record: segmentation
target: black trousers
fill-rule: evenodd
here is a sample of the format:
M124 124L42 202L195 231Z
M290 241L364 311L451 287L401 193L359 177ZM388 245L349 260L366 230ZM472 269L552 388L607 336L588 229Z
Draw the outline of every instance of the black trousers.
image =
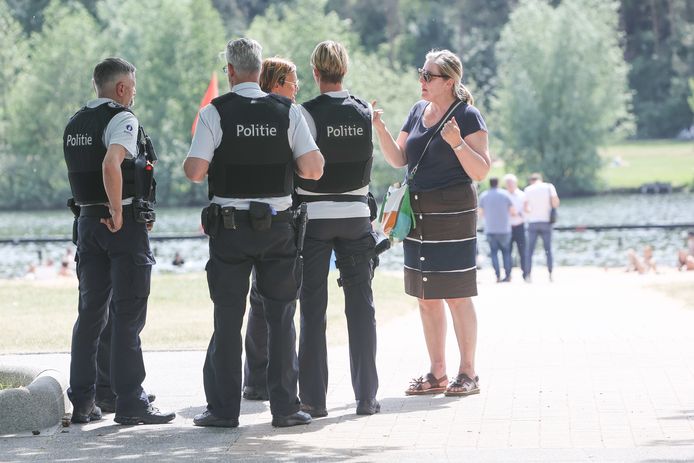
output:
M265 231L254 231L248 223L241 222L235 230L218 227L215 238L210 238L210 258L206 268L210 295L214 305L214 332L210 341L203 370L204 384L209 410L216 416L224 418L238 418L240 409L242 371L241 356L242 352L241 329L249 287L250 270L255 269L258 291L263 300L268 330L268 352L267 381L272 415L289 415L298 411L297 384L298 370L295 329L293 319L296 307L297 282L294 276L297 263L297 252L293 225L287 222L273 222L270 229Z
M247 320L246 333L244 340L246 358L245 356L243 383L243 387L250 387L262 393L267 391L268 337L268 329L265 317L265 312L262 298L258 292L256 278L254 273L249 297L250 301L249 315Z
M315 407L325 407L328 379L326 336L327 282L331 253L334 248L337 259L349 256L359 256L373 249L375 244L369 218L347 218L341 219L309 220L304 247L303 281L300 292L301 304L301 325L299 355L299 381L301 401ZM377 344L375 314L371 284L373 269L370 262L366 261L353 266L345 265L340 270L345 298L345 313L347 317L352 384L356 400L375 398L378 388L378 379L375 360ZM246 335L246 359L244 385L263 389L266 360L267 330L263 321L263 300L251 291L251 306Z
M139 335L145 324L148 297L150 289L151 268L154 262L145 225L137 222L125 212L123 227L116 233L111 233L98 217L82 217L78 218L77 273L79 281L78 317L73 329L71 355L69 398L75 407L84 407L94 400L97 374L97 345L107 319L111 319L112 326L110 331L112 335L110 356L111 388L117 396L116 411L120 414L137 413L148 406L147 396L142 388L145 372ZM112 306L112 313L109 317L109 302Z
M96 400L109 400L114 398L115 394L112 389L111 384L111 368L110 361L113 324L114 303L112 299L109 305L108 317L107 322L101 333L98 344L96 362L97 366L96 389Z
M521 225L512 226L511 251L513 249L513 245L515 242L518 253L522 275L525 279L528 273L527 258L527 242L526 237L525 224L519 224Z
M337 261L352 256L361 256L374 249L375 243L369 218L357 218L309 220L304 247L304 266L302 286L300 291L301 325L299 348L299 389L302 402L315 407L325 407L328 382L326 335L326 314L328 299L327 281L331 254L334 248ZM373 276L373 267L370 259L358 260L355 265L339 265L340 276L345 297L345 312L348 331L351 377L356 400L375 398L378 388L378 379L376 367L376 330L375 311L371 283Z

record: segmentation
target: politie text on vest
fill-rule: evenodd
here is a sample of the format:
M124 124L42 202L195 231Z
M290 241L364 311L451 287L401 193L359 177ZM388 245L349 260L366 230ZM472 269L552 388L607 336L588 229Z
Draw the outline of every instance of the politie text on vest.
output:
M327 125L327 137L343 137L362 136L364 135L364 131L363 127L355 125L339 125L337 126Z
M66 146L92 146L92 139L91 135L85 134L79 134L73 135L68 133L66 140Z
M254 137L258 137L277 136L277 127L272 127L268 124L253 124L247 125L241 124L237 124L236 128L237 128L236 136Z

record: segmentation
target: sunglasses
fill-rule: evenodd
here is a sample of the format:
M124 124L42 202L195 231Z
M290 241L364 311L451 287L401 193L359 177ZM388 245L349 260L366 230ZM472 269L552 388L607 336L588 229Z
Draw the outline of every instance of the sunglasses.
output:
M300 83L298 79L297 80L297 81L284 80L284 81L282 84L282 85L289 84L293 85L297 90L298 91L300 87Z
M428 71L421 68L418 68L418 70L419 78L424 80L428 84L432 79L437 78L442 78L447 79L450 77L449 76L437 74L433 74Z

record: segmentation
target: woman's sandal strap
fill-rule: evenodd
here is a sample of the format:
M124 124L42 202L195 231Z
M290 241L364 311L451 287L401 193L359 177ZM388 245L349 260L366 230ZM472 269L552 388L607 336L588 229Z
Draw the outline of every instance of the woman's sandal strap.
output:
M453 389L462 389L464 390L459 392L467 392L479 388L479 377L476 375L474 379L469 377L466 373L460 373L453 382L448 385L448 390L450 391Z
M409 390L418 391L425 391L431 389L437 389L445 387L440 384L448 380L447 375L444 375L440 378L436 378L432 373L428 373L424 376L416 378L411 379ZM426 388L423 387L424 383L428 383L430 387Z

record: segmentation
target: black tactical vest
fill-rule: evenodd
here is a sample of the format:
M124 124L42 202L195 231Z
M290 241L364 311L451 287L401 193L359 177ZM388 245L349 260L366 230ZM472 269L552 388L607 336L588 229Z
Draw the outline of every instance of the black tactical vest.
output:
M358 189L369 185L373 158L371 114L367 103L351 95L346 98L334 98L327 95L322 95L302 104L315 121L317 134L316 142L325 160L323 176L318 180L297 179L298 186L305 190L318 193L341 193Z
M89 204L108 203L108 198L103 184L102 166L107 149L102 140L103 133L111 119L120 112L130 110L115 103L107 102L93 108L85 106L72 116L65 129L63 140L64 155L68 171L68 177L74 200L78 204ZM134 159L125 159L121 165L123 181L122 198L135 197Z
M214 152L214 156L208 171L209 197L216 196L230 198L278 197L291 195L293 188L293 153L288 140L290 100L273 94L258 98L249 98L230 92L211 101L219 113L223 136L220 145Z

